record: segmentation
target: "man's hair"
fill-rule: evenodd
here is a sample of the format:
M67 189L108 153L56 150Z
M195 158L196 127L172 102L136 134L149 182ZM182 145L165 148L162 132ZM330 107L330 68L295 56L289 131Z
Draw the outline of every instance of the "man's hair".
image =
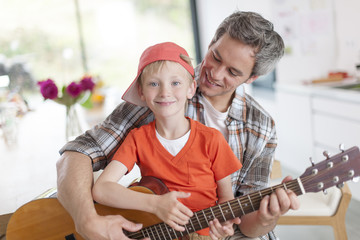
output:
M137 81L141 88L143 74L144 75L151 74L152 74L158 71L163 67L165 62L168 62L168 60L159 60L161 61L156 61L152 63L151 63L145 67L140 75L137 80ZM191 66L193 66L191 62L191 58L185 55L181 54L180 57L183 60L188 64ZM184 71L186 71L186 75L188 78L191 83L194 80L194 76L193 76L183 67L178 63L177 63L179 67L184 68Z
M210 46L220 39L226 32L231 37L238 40L247 45L249 45L255 49L255 63L250 77L264 75L272 71L277 63L284 54L284 43L280 35L274 31L272 23L256 13L252 12L246 12L238 11L225 18L216 31L215 35L210 44Z

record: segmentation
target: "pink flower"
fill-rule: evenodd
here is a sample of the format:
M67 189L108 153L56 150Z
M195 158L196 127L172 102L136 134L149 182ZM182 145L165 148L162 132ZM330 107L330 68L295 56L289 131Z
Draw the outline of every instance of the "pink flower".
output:
M40 87L40 91L42 95L45 99L53 99L57 98L58 93L58 89L56 85L53 80L49 79L48 79L44 81L39 81L38 84Z
M95 83L93 81L91 76L85 76L81 79L80 84L82 88L83 91L88 90L92 91L95 85Z
M71 96L74 98L78 97L82 91L82 89L81 85L74 82L71 82L66 88L66 92Z

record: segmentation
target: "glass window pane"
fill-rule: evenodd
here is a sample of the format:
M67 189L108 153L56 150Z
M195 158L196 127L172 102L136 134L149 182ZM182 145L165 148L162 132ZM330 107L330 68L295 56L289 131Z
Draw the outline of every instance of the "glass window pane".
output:
M189 1L179 0L174 1L154 0L105 0L101 1L93 0L80 0L79 4L82 16L82 22L86 47L89 68L92 73L97 74L110 86L116 86L123 90L131 83L136 75L138 62L140 56L144 49L151 45L161 42L168 41L173 41L184 47L195 61L195 54Z
M184 47L195 61L195 53L189 1L181 0L166 1L162 0L78 0L85 51L86 61L90 74L99 75L108 87L116 87L124 91L136 75L138 60L144 49L150 45L166 41L173 41ZM60 84L79 79L84 72L81 52L75 0L18 0L0 1L0 19L3 24L0 25L0 76L1 74L1 64L6 65L6 72L14 63L20 63L28 72L29 77L37 81L50 77ZM22 85L20 77L17 81L10 79L16 85Z

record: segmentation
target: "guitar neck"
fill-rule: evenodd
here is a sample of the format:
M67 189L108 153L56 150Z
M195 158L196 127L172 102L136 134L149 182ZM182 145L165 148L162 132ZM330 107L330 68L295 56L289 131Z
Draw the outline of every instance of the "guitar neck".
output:
M258 210L262 199L267 195L269 195L279 188L289 189L293 191L296 195L300 195L304 193L300 179L294 179L294 180L281 184L267 188L263 190L239 197L234 199L194 213L194 214L190 219L188 224L184 226L186 231L182 232L176 231L166 224L165 223L161 223L144 228L137 232L128 232L126 234L129 238L140 239L148 237L152 239L160 239L169 240L178 238L200 230L209 227L209 222L215 218L222 222L236 218Z

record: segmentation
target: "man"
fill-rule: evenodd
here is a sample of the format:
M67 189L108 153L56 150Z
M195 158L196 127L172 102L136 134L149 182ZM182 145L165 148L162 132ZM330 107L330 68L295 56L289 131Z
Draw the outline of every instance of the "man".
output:
M202 63L196 70L195 76L199 86L195 95L188 103L187 115L191 118L221 131L235 154L243 166L241 170L232 175L232 183L234 195L238 196L267 187L270 171L276 145L276 133L273 119L261 107L257 102L244 92L243 83L251 84L259 76L270 72L284 53L284 45L282 39L273 29L273 25L256 13L246 12L236 12L225 19L218 28ZM104 217L98 216L94 208L91 195L92 177L92 170L98 170L105 167L130 130L153 121L153 115L148 108L136 106L128 103L121 103L103 123L88 131L74 141L67 144L61 151L62 155L57 164L58 174L58 198L74 219L77 231L88 239L127 239L119 229L124 228L131 231L139 230L140 226L135 226L118 216ZM235 234L228 239L276 239L271 231L275 226L279 216L285 213L290 209L297 209L299 204L295 194L290 191L279 189L274 193L262 199L259 210L241 217L241 222L236 228Z

